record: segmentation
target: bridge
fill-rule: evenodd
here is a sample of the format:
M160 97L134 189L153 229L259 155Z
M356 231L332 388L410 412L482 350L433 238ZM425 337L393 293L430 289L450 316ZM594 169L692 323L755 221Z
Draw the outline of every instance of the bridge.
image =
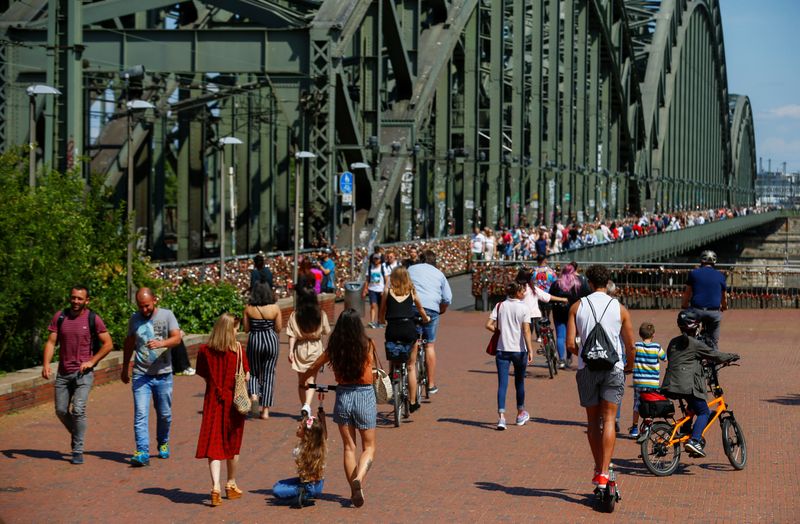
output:
M512 224L617 217L632 213L753 204L756 167L752 111L746 95L729 94L719 0L433 0L425 3L390 0L170 0L29 0L9 2L0 17L0 149L34 143L37 167L74 168L103 178L120 199L131 199L143 249L156 258L185 260L218 254L222 240L226 254L289 248L297 231L306 242L323 237L345 246L353 234L360 245L466 233L476 225ZM340 200L337 178L350 169L354 176L354 214ZM28 95L25 88L35 83L59 88L61 96ZM224 146L223 137L236 137L242 144Z

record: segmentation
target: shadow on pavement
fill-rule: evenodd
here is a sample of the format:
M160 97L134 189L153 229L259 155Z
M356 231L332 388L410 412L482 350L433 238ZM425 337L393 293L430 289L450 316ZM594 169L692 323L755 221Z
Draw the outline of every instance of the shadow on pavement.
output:
M791 394L789 395L765 400L765 402L773 403L782 405L793 406L800 406L800 394Z
M123 464L130 464L130 455L128 454L112 451L90 451L85 453L85 455L95 456L102 459Z
M485 422L469 420L454 418L440 418L436 421L441 422L446 422L481 428L486 429L496 430L496 424Z
M649 471L641 460L636 461L627 459L613 458L612 461L617 472L625 475L647 477L656 477L649 472Z
M174 503L187 504L202 504L207 501L210 501L210 494L202 493L195 493L184 491L178 488L168 489L156 487L151 488L145 488L139 491L141 493L160 496L165 498Z
M565 426L586 427L586 422L572 421L568 420L546 419L539 417L535 417L531 419L531 422L553 425L561 426Z
M721 471L730 472L735 470L730 464L720 463L706 463L704 464L700 464L699 468L700 467L706 470L713 471Z
M272 489L249 490L250 493L265 495L269 498L266 499L267 504L271 506L279 506L292 507L292 509L303 509L296 506L294 499L279 499L273 496L273 492ZM320 501L335 502L339 503L341 507L351 507L352 505L351 500L335 494L323 493L306 503L306 506L315 504L309 504L309 502Z
M507 494L517 496L546 497L556 498L571 503L589 507L593 507L593 495L589 494L578 494L566 493L564 489L541 489L525 487L512 487L490 482L482 482L480 481L475 483L476 487L488 491L501 491Z
M67 455L58 451L50 450L22 449L10 449L2 451L3 455L11 459L17 459L16 455L20 455L38 459L45 459L61 461L65 461Z

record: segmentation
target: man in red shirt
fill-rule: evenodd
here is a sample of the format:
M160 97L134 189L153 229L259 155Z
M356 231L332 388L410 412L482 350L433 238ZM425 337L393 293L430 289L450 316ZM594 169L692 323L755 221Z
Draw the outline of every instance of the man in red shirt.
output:
M93 383L93 368L111 351L113 344L110 336L101 318L88 310L89 293L86 287L75 286L70 291L70 308L56 313L53 317L49 326L50 334L44 346L42 377L49 380L52 374L50 365L57 343L60 349L58 370L54 389L56 414L72 436L72 464L83 464L84 437L86 430L86 405L89 392ZM92 350L94 332L102 345L95 354ZM95 325L92 329L89 324L90 319L94 320Z

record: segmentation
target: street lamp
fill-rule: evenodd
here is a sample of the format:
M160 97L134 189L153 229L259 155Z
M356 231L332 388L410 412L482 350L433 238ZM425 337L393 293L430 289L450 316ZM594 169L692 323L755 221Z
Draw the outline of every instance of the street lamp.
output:
M132 301L134 297L133 290L133 269L132 265L134 245L135 227L133 216L134 169L133 138L133 113L136 111L142 111L155 108L152 103L142 100L136 99L128 101L126 105L128 126L127 153L127 217L129 228L129 238L127 250L126 280L128 295L128 299Z
M220 228L219 240L220 250L220 281L224 280L225 272L224 260L225 240L225 183L224 160L224 145L239 145L243 143L240 139L232 136L221 137L218 143L220 148L220 193L219 197L220 205L220 212L219 216Z
M36 99L36 95L61 95L60 90L50 86L38 84L40 85L32 85L27 87L26 91L29 97L29 184L31 188L35 187L35 169L36 165L35 148L35 136L36 124L35 119Z
M301 175L300 164L302 159L311 159L316 158L316 155L307 151L299 151L295 153L295 165L296 170L295 187L295 203L294 226L295 231L294 254L293 283L297 283L298 269L300 230L300 201Z
M354 172L353 177L353 188L352 186L353 198L351 208L351 249L350 272L350 277L351 281L354 280L355 258L355 230L356 208L356 176ZM370 169L370 165L364 162L355 162L350 164L350 169L353 171L357 169L363 169L368 170Z

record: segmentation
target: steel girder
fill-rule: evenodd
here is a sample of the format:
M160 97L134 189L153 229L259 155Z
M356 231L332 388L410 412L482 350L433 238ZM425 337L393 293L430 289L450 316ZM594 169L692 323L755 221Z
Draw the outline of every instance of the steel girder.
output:
M755 196L755 181L757 176L754 125L751 105L748 96L730 95L731 142L732 158L732 175L729 190L729 201L732 205L743 206L754 204Z

